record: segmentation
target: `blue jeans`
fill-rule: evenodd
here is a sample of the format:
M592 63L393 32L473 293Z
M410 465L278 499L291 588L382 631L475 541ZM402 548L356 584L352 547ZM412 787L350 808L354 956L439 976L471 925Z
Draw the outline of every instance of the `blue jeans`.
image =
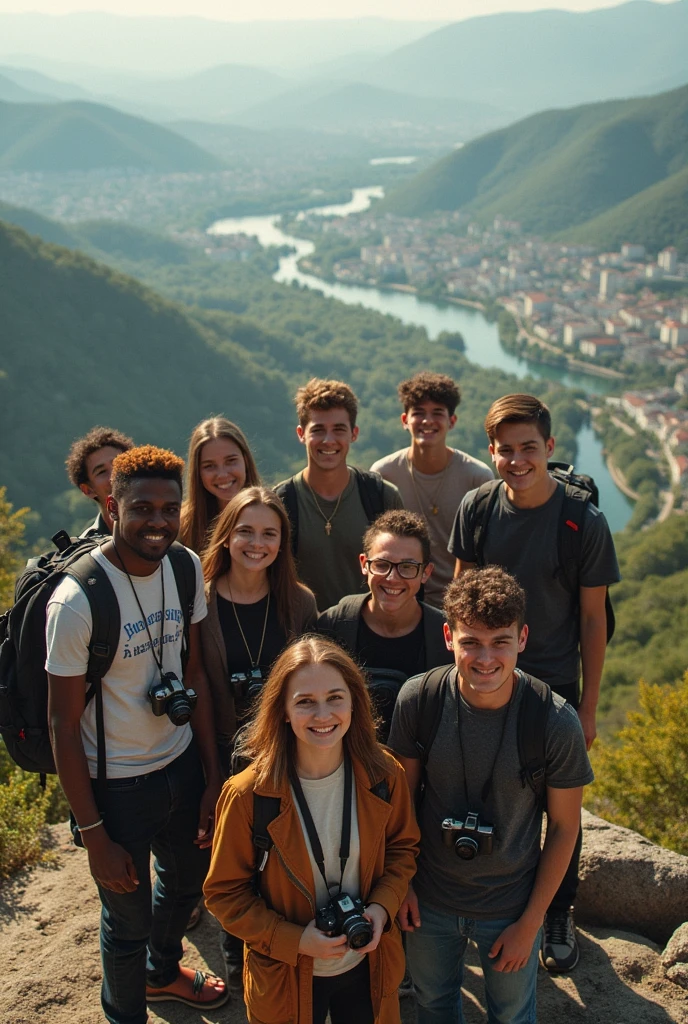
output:
M407 936L407 960L416 991L418 1024L464 1024L461 1000L464 960L468 939L473 939L477 945L484 977L488 1024L536 1024L536 985L540 937L538 933L527 966L518 972L506 973L495 971L488 953L497 938L516 918L483 921L441 912L425 904L420 904L421 927Z
M194 742L185 752L164 768L146 775L108 781L106 798L101 810L108 836L127 850L133 858L139 884L134 892L119 894L99 886L102 907L100 940L103 969L102 1005L109 1024L147 1024L146 984L161 987L169 984L177 978L182 951L182 938L192 910L198 902L209 863L209 850L202 850L193 843L197 835L200 802L205 786L204 774ZM151 891L150 864L151 850L155 857L156 883Z

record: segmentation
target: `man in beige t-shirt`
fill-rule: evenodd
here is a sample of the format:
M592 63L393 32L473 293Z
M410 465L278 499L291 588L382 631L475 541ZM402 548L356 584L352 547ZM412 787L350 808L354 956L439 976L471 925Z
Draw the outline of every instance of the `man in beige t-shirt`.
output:
M494 477L488 465L446 444L447 433L456 424L456 409L460 400L459 388L451 378L442 374L422 372L398 385L398 392L403 408L401 422L411 436L411 446L376 461L370 469L398 488L405 508L418 513L426 520L430 536L432 560L436 568L425 586L424 601L436 607L441 607L444 590L453 577L455 560L447 548L457 510L465 494Z

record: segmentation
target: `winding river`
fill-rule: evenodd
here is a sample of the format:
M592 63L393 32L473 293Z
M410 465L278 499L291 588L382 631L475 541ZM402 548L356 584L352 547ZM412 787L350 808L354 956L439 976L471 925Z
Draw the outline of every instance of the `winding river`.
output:
M290 246L294 252L280 259L274 279L285 284L294 281L348 304L358 304L381 313L393 315L405 323L423 326L432 340L442 331L460 332L464 338L467 358L481 366L501 369L522 378L528 376L555 380L569 386L582 388L591 393L604 394L606 383L603 379L531 362L507 352L500 343L496 325L487 321L479 311L453 304L438 304L418 298L410 293L327 282L299 270L298 261L312 253L315 247L311 241L286 234L279 228L279 214L220 220L211 225L207 232L218 235L243 234L257 238L263 246ZM632 503L615 485L604 461L601 443L589 426L584 426L578 433L578 466L596 479L600 492L600 504L613 531L623 529L632 512ZM368 209L372 198L383 196L382 187L355 188L349 203L317 208L307 211L325 216L343 216Z

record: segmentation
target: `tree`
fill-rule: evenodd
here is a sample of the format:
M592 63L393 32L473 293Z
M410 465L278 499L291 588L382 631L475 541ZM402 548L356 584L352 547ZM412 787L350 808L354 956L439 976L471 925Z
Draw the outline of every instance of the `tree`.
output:
M6 500L6 487L0 487L0 612L12 604L15 578L23 563L22 551L23 547L23 537L25 529L25 520L30 511L26 507L13 512L11 503Z
M688 671L679 684L664 686L649 685L641 681L639 685L639 711L627 713L627 726L621 730L613 743L601 744L593 759L596 778L586 802L589 808L609 820L638 832L655 842L683 854L688 854Z

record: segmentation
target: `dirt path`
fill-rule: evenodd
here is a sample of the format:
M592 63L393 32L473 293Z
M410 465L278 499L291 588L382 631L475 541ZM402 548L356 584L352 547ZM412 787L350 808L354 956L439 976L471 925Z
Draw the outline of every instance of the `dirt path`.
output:
M0 888L0 1018L1 1024L100 1024L103 1020L99 1004L100 964L98 945L99 901L87 868L86 855L71 845L65 825L53 827L54 864L23 873ZM539 1024L669 1024L688 1024L688 993L663 979L655 946L635 936L596 929L581 933L582 958L579 967L571 977L554 979L541 969L538 986ZM237 997L222 1008L205 1016L174 1003L162 1004L150 1017L150 1024L246 1024L242 1001ZM217 924L206 914L198 928L189 936L186 960L197 967L203 961L211 971L222 973ZM484 1000L475 956L471 956L466 974L464 1002L467 1024L485 1022ZM402 1022L410 1024L416 1019L412 1000L402 1004Z

